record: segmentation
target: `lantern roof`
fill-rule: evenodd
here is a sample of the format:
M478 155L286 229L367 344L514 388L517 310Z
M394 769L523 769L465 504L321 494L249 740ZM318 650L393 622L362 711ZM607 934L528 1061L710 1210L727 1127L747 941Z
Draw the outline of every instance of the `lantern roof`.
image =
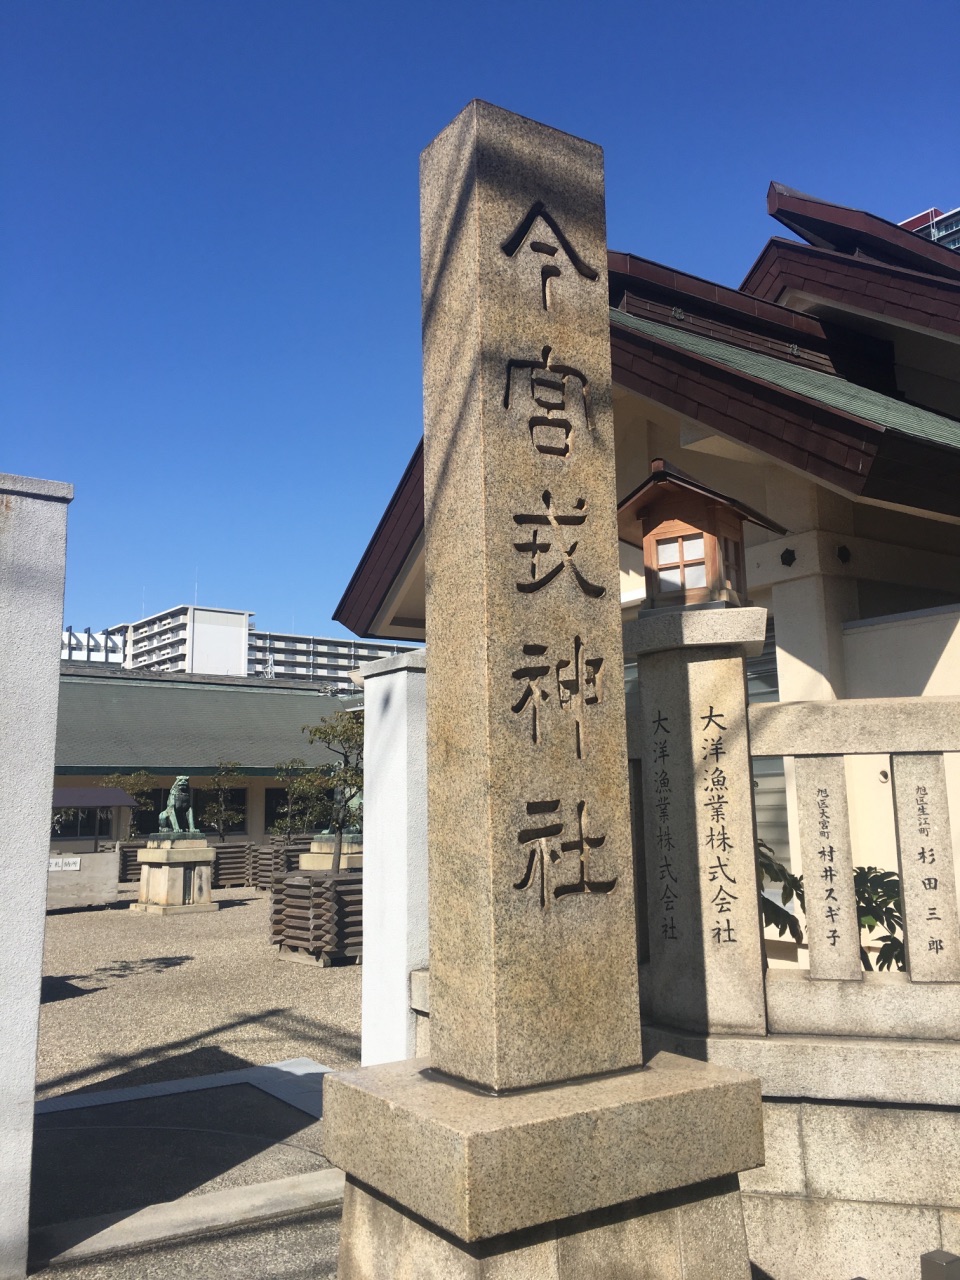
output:
M730 510L741 520L747 520L781 536L787 533L786 529L753 508L700 482L662 458L654 458L651 464L651 473L636 489L618 504L618 532L621 540L638 546L643 545L632 526L642 511L667 490L686 491Z

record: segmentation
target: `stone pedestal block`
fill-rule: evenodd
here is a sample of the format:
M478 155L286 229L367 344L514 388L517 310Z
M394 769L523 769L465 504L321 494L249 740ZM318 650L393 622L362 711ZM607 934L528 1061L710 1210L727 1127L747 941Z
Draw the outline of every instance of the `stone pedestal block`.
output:
M309 853L299 854L299 870L307 870L333 871L335 837L328 834L312 837ZM363 844L362 837L348 834L342 837L340 864L340 870L358 870L363 868Z
M508 1095L487 1094L431 1072L425 1060L412 1060L328 1076L324 1081L325 1156L355 1180L404 1205L407 1210L467 1244L750 1169L764 1162L759 1082L739 1072L661 1053L644 1069Z
M310 870L333 871L334 855L331 851L317 850L313 846L318 842L312 842L310 853L303 853L299 855L299 870L303 871ZM363 869L363 852L352 852L342 851L340 865L340 871Z
M748 1280L750 1274L742 1208L735 1175L537 1227L470 1244L458 1240L349 1177L344 1196L342 1243L337 1280L422 1280L426 1277L448 1280Z
M164 915L191 912L216 911L220 905L211 901L211 878L215 852L204 839L183 839L162 838L148 841L147 847L138 853L138 861L142 867L138 902L131 904L131 909L147 913Z

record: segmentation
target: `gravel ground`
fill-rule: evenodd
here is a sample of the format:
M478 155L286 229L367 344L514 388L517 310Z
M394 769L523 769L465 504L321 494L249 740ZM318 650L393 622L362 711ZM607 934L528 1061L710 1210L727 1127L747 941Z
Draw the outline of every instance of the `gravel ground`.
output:
M37 1075L38 1099L93 1088L115 1088L242 1068L305 1055L334 1068L358 1063L360 1042L360 967L354 964L324 968L283 961L268 940L269 896L252 889L215 890L219 912L160 917L132 912L125 906L54 913L47 916Z

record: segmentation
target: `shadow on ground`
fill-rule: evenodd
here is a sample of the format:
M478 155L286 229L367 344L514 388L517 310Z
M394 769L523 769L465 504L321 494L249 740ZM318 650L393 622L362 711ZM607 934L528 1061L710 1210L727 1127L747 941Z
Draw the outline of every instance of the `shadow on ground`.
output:
M31 1199L31 1228L76 1221L78 1242L90 1235L89 1219L109 1214L117 1220L143 1207L194 1194L268 1181L328 1167L319 1150L320 1125L314 1117L248 1084L231 1084L220 1087L37 1115L35 1127ZM223 1053L218 1068L240 1069L251 1064Z
M154 1044L128 1055L102 1055L92 1066L45 1080L37 1089L38 1098L56 1094L117 1088L243 1068L252 1065L249 1061L234 1056L214 1046L206 1047L204 1042L220 1034L246 1026L264 1024L285 1038L298 1040L304 1047L304 1056L309 1056L311 1046L318 1046L325 1056L330 1048L359 1060L360 1038L358 1034L286 1008L275 1008L226 1022L181 1039ZM108 1072L109 1079L99 1079L94 1083L83 1083Z
M105 989L111 982L142 974L159 973L178 968L194 958L188 955L178 956L164 956L117 962L97 968L86 974L71 974L59 976L43 976L41 986L41 1004L93 993ZM92 983L97 985L77 987L77 983Z

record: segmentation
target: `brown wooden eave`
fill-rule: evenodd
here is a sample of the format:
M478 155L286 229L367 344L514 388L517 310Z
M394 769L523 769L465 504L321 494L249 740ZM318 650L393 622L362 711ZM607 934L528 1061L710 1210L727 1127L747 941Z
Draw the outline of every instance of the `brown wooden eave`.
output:
M608 274L617 278L622 287L646 297L661 292L669 296L672 305L681 305L685 299L715 310L728 312L757 331L764 330L788 337L793 343L806 338L818 341L824 340L823 328L816 318L715 283L627 253L608 251ZM611 300L611 305L618 306L618 302Z
M836 306L873 314L883 321L907 324L960 338L960 283L846 254L777 238L770 240L746 276L741 288L757 298L772 302L792 291Z
M960 452L881 427L677 347L663 340L620 327L614 322L611 327L613 383L662 404L718 432L852 494L932 512L960 517ZM424 523L423 448L420 442L333 616L358 636L377 638L373 628L393 584L419 543Z
M886 394L896 394L892 347L883 339L854 331L770 300L699 279L626 254L609 253L611 307L635 315L827 373L839 375Z
M424 472L423 443L421 439L344 593L333 614L333 618L359 636L376 639L371 630L393 583L412 553L424 529Z
M859 252L889 264L960 282L960 257L954 252L873 214L839 205L797 191L772 181L767 193L767 207L769 214L813 246L835 250L848 255Z
M610 334L614 382L694 419L709 428L850 493L951 516L960 516L960 453L875 424L671 345L663 340L614 325Z

